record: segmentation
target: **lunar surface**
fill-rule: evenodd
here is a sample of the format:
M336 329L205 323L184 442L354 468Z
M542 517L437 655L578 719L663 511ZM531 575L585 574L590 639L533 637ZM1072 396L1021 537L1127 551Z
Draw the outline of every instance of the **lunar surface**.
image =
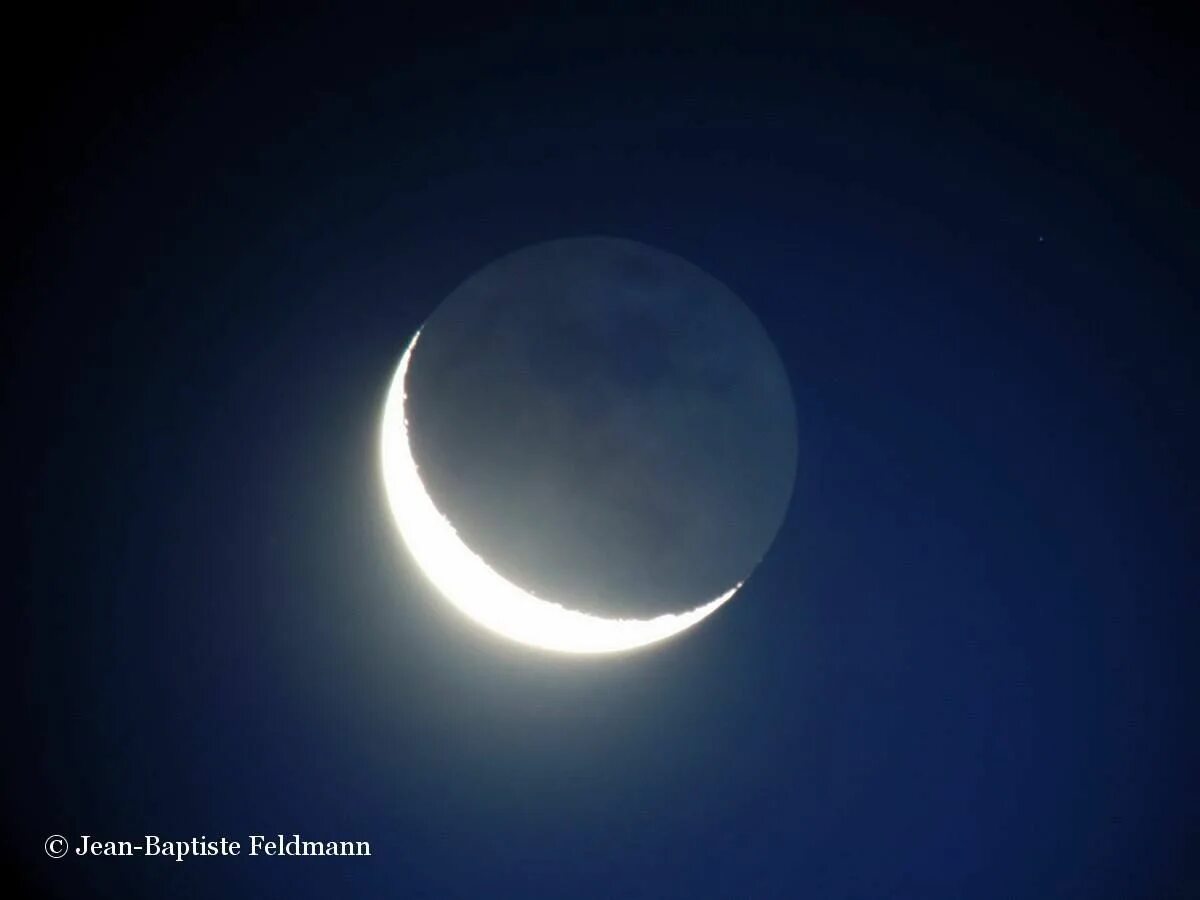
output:
M797 454L794 406L784 367L758 319L726 286L681 258L639 243L611 238L580 238L537 244L496 260L463 283L434 311L406 351L388 396L382 447L385 481L400 531L423 570L455 605L495 631L552 649L601 650L643 645L678 632L711 613L748 577L774 538L790 501ZM504 626L526 599L575 616L574 647L558 646L529 621L547 611L525 605L521 636ZM611 632L594 647L580 634L616 623L633 627ZM445 581L478 563L475 582ZM457 565L429 561L434 552L459 560Z

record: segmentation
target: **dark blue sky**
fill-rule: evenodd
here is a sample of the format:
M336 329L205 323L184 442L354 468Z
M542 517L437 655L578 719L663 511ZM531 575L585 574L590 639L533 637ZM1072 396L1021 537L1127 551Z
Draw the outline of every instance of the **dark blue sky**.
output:
M791 6L724 17L512 13L132 14L67 23L50 17L15 22L11 39L35 52L4 80L18 139L11 147L3 414L11 516L5 850L40 896L146 896L1163 898L1197 896L1196 560L1197 218L1195 83L1186 66L1196 35L1162 15L895 17L797 12ZM731 286L773 334L795 392L801 456L793 505L773 550L735 601L690 634L642 655L586 662L527 652L468 626L421 581L392 530L378 475L375 444L383 395L402 345L450 289L489 260L528 243L584 233L631 237L684 256ZM41 842L51 833L115 838L286 834L371 841L371 859L48 860Z

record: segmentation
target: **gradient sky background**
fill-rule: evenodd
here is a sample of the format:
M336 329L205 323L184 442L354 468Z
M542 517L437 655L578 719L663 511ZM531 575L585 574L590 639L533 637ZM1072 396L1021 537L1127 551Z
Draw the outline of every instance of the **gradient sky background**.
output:
M807 11L786 3L713 19L660 11L627 17L555 10L400 12L49 13L9 22L4 94L10 124L3 405L10 539L4 842L18 882L45 896L1068 898L1196 897L1200 737L1196 724L1198 351L1195 34L1164 15L958 13L929 19ZM597 233L637 239L682 255L731 286L771 332L794 384L801 450L795 498L774 549L736 600L688 635L648 653L596 661L555 658L504 643L468 624L425 586L394 534L377 472L376 439L384 393L403 344L445 294L493 257L538 240ZM108 837L276 834L371 841L371 859L47 860L41 843L51 833Z

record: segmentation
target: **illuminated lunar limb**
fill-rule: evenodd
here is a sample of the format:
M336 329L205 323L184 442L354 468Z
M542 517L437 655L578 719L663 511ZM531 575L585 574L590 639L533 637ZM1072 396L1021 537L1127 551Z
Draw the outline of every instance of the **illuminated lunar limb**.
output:
M648 646L678 634L708 617L735 594L741 583L700 606L678 614L665 614L650 618L604 618L569 609L564 605L537 597L501 576L461 540L451 522L439 511L422 483L410 442L406 412L406 377L420 334L419 330L404 352L392 382L385 405L381 439L381 457L383 476L391 511L402 538L421 570L443 597L473 621L511 640L547 650L578 654L612 653Z

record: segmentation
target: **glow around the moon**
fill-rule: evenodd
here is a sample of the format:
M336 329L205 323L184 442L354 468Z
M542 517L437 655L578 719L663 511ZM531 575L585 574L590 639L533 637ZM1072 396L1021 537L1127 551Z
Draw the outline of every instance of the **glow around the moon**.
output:
M662 615L648 619L610 619L586 614L537 597L502 577L460 539L454 527L440 512L424 488L410 444L406 414L406 375L420 334L419 330L405 350L393 379L385 405L381 441L382 471L390 507L401 535L420 568L445 598L474 621L512 640L549 650L571 653L608 653L638 648L664 640L703 620L733 596L741 582L711 601L683 613Z

